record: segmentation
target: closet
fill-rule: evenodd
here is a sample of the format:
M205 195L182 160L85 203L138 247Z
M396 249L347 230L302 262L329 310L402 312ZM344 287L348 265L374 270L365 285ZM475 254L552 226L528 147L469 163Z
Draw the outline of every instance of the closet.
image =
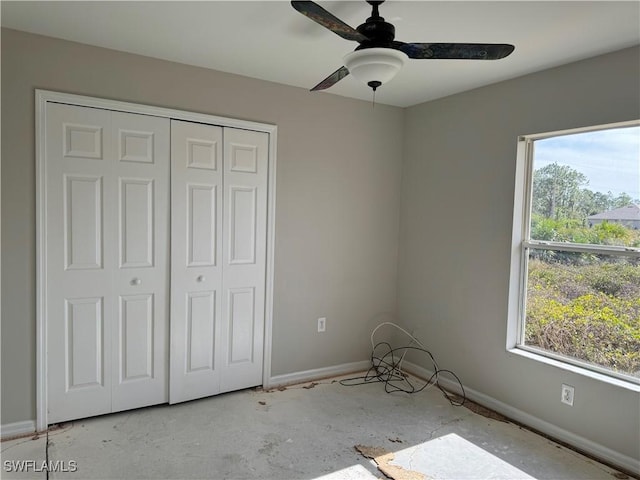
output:
M47 424L168 402L174 403L263 384L265 320L269 146L270 136L267 132L174 119L167 117L50 102L46 104L40 149L45 173L39 181L43 218L41 235L43 308L45 339Z

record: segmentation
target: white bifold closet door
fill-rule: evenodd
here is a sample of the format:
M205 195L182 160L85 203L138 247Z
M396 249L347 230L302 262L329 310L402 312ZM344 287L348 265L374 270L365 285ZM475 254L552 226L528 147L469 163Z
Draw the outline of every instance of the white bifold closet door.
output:
M265 294L268 133L221 127L171 120L171 215L172 219L171 284L171 335L170 404L262 384Z
M52 423L166 402L168 398L168 294L169 186L169 119L58 104L48 104L46 123L46 238L47 384L48 422Z
M45 153L46 157L45 199L47 398L48 424L162 403L174 403L262 384L264 338L268 152L268 133L171 120L166 118L52 103L46 107Z

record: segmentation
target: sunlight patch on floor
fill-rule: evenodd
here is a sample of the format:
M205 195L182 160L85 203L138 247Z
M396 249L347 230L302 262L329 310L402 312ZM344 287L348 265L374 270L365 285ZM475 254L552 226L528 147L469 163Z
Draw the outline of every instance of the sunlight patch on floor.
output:
M361 465L356 464L320 477L317 477L313 480L378 480L379 477L374 475Z
M377 466L390 478L397 480L404 480L408 478L419 478L445 480L475 480L479 478L497 480L535 480L535 478L463 438L456 434L452 433L393 453L387 452L381 447L368 447L358 446L357 449L366 457L370 458L373 466ZM378 478L360 465L354 465L320 477L315 480L369 480ZM396 474L390 473L386 467L399 467ZM379 451L380 455L375 453L371 455L366 451Z
M529 479L535 479L529 475L456 434L452 433L396 452L392 464L400 466L407 470L411 470L423 473L429 478L460 480L475 480L479 478L500 480Z

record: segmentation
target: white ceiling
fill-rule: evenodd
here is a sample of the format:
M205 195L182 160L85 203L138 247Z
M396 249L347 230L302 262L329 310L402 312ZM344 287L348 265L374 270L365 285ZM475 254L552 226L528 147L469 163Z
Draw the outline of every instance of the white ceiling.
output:
M343 39L295 11L287 1L244 1L156 2L152 1L122 2L79 1L65 2L7 1L1 1L2 25L11 28L222 71L305 88L312 87L342 65L342 57L358 45ZM640 44L640 1L534 1L467 1L407 1L389 0L380 7L380 14L396 26L396 40L408 42L443 42L512 43L516 48L513 55L498 61L409 60L395 79L378 89L376 102L404 107L559 65ZM320 5L355 28L370 15L370 6L363 1L318 1ZM371 100L371 90L349 76L325 92L354 98Z

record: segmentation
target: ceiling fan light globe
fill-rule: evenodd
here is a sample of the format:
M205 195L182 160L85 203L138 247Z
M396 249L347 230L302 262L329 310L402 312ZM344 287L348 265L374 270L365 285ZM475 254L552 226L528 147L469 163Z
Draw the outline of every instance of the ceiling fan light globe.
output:
M388 82L397 74L408 58L406 54L398 50L387 48L368 48L354 51L348 54L344 57L344 65L355 78L368 85L371 82L379 82L383 84Z

